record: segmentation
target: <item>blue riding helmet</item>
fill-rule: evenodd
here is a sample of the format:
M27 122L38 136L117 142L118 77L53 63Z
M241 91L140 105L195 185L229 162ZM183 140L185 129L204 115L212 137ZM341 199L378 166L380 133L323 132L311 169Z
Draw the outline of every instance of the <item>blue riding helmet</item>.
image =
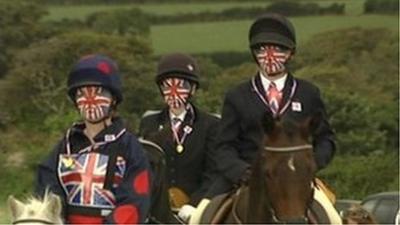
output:
M69 75L67 84L68 86L68 95L74 101L77 88L84 86L97 85L107 89L111 91L116 100L116 104L120 103L123 99L122 92L122 87L120 77L120 73L117 64L113 60L106 56L97 54L82 57L73 67Z

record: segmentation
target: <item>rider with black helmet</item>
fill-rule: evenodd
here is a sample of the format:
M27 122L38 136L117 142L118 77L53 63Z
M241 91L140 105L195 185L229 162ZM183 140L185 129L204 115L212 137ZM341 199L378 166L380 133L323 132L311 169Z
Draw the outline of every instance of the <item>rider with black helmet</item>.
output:
M211 182L211 174L215 166L213 159L215 133L218 120L216 117L202 111L194 105L191 100L199 86L199 78L200 72L199 67L195 59L188 55L180 53L173 53L164 56L160 59L157 72L156 81L162 97L166 105L161 111L149 111L145 113L140 124L139 134L145 138L151 139L162 147L166 153L167 167L167 177L169 185L169 190L171 206L174 210L181 210L179 214L185 220L192 210L203 197L207 190Z
M263 137L263 130L261 125L262 117L267 111L282 119L302 120L317 113L322 113L322 118L313 135L313 141L315 153L315 159L319 169L324 168L332 160L335 150L334 134L327 119L324 105L318 88L309 82L294 77L288 70L287 65L294 55L296 47L296 39L294 27L288 19L278 14L267 14L257 19L251 26L249 33L249 47L258 69L258 73L253 75L251 79L234 87L227 92L223 106L220 130L217 136L217 149L216 158L218 162L219 177L211 189L209 197L229 190L240 183L246 181L251 172L250 166L255 158Z
M69 74L68 83L68 94L80 114L83 121L75 124L69 129L46 160L39 165L36 187L37 194L43 195L47 189L60 196L63 201L64 216L65 222L75 224L129 223L130 224L143 223L146 218L150 204L150 182L148 162L136 137L127 131L122 122L121 118L115 116L116 107L122 100L121 84L118 67L114 61L105 55L90 55L82 58L76 63Z

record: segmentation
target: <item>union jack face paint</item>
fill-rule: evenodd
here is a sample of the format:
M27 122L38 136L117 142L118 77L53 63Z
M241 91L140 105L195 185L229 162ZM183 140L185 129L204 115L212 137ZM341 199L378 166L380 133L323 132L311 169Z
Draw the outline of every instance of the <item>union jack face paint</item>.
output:
M76 98L76 104L79 110L82 117L86 120L90 122L95 123L100 121L109 116L110 110L112 103L113 98L111 93L107 90L99 86L86 86L77 89Z
M289 58L291 54L290 50L287 50L275 45L266 45L258 48L254 50L255 55L257 59L258 63L263 71L268 75L273 76L285 71L285 65Z
M164 100L168 105L169 107L174 108L179 108L186 104L191 92L191 83L188 81L184 79L176 78L167 78L161 82L160 87Z

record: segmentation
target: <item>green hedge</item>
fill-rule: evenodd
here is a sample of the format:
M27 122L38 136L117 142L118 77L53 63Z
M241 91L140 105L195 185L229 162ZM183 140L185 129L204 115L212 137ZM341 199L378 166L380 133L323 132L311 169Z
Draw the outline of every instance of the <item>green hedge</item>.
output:
M244 8L238 7L224 10L220 12L215 12L187 13L175 15L149 15L152 24L162 24L185 23L195 22L218 21L253 19L266 13L279 13L288 16L300 16L323 15L342 15L345 11L345 4L332 3L332 4L326 7L322 7L315 3L300 3L292 1L280 1L269 4L267 7L260 7Z
M366 0L366 1L364 4L364 13L370 13L389 14L398 14L399 12L399 1L397 0Z

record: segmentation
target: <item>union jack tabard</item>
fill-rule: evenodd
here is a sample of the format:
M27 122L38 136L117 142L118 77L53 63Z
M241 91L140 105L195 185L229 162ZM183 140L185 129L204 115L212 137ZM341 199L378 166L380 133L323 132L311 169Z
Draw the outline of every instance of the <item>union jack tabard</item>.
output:
M65 155L59 155L58 175L67 197L67 201L70 205L90 207L109 208L113 208L115 205L115 198L112 192L103 188L106 178L106 174L109 156L103 154L90 152L92 153ZM117 157L116 168L114 176L114 182L113 187L116 187L121 182L125 172L126 166L125 160L121 157Z

